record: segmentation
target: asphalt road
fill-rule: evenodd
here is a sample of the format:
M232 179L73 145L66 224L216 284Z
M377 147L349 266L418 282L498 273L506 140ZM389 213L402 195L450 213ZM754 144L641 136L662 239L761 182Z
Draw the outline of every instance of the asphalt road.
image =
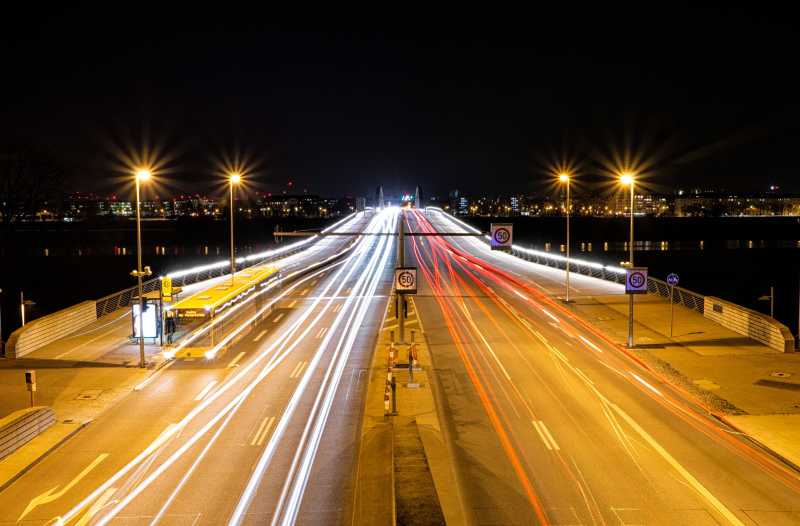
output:
M0 493L0 524L145 524L334 524L348 521L357 444L368 366L390 283L394 252L392 237L361 237L345 260L274 292L263 304L261 314L251 307L238 318L242 328L228 347L213 360L175 361L155 374L151 379ZM308 266L342 244L343 238L325 238L301 260ZM359 227L373 230L394 228L395 212L389 210Z
M474 524L556 524L771 525L800 524L800 477L794 472L720 422L688 394L671 385L561 306L555 295L563 294L563 273L489 250L482 240L466 237L407 237L407 263L420 266L420 282L416 305L428 340L444 414L440 416L451 438L466 516ZM461 231L461 227L439 212L407 212L408 231ZM618 290L620 286L573 274L573 296Z

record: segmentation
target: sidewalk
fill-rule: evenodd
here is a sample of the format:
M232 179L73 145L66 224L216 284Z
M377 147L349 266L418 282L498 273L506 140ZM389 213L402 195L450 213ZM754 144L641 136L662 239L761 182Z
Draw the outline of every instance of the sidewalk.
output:
M721 412L729 422L794 464L800 467L800 353L781 353L731 331L706 318L702 314L676 304L673 337L669 338L670 300L651 294L635 297L634 353L646 363L697 395L712 407ZM628 298L623 294L578 297L567 307L597 327L614 341L623 346L627 343Z

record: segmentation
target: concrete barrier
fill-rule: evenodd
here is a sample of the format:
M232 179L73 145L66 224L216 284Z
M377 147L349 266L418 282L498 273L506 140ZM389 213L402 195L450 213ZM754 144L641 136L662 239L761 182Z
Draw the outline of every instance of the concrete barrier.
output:
M12 413L0 420L0 459L4 458L18 449L37 436L55 423L55 414L51 407L33 407Z
M86 301L81 303L34 320L21 327L12 333L8 340L6 348L6 355L10 358L20 358L54 341L64 337L97 320L96 301Z
M776 320L758 312L712 296L705 296L704 316L737 333L750 338L781 352L795 352L795 339L787 327Z

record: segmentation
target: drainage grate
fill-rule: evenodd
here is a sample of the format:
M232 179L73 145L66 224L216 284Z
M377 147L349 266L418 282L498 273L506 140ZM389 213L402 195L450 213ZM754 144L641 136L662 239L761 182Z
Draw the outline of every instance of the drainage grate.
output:
M772 372L771 375L773 377L783 378L787 378L792 376L792 373L785 372L779 371L775 371L777 372Z
M98 399L103 390L99 389L92 389L91 390L87 390L80 392L76 398L78 400L94 400Z

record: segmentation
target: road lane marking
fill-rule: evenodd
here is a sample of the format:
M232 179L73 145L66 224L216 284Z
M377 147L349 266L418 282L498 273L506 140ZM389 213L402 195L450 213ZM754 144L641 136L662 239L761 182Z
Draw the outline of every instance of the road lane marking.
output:
M663 396L660 391L635 373L631 372L630 374L640 383L653 392L659 396Z
M134 391L139 391L143 389L164 372L168 368L175 364L174 360L168 363L156 371L151 375L140 383L134 387Z
M102 453L95 458L92 462L59 491L55 492L59 486L57 485L43 493L33 498L17 520L18 523L34 509L39 506L57 500L65 494L99 464L110 455L107 453Z
M611 403L610 406L674 469L684 478L684 480L709 502L714 509L734 526L745 526L743 522L741 521L726 507L687 470L673 457L645 430L631 417L623 410L615 404Z
M238 362L246 353L245 351L242 351L229 363L227 367L231 368L236 366Z
M251 442L251 445L255 446L259 446L263 445L277 417L273 416L271 417L265 417L260 425Z
M300 296L305 296L310 290L310 288L305 288L300 294Z
M109 500L118 489L110 486L98 499L75 525L76 526L86 526L96 514L104 508L107 504L116 502L116 500L109 502Z
M532 420L533 427L534 427L548 450L560 450L558 445L553 438L543 421Z
M284 315L284 313L280 313L273 319L273 323L277 323L281 320Z
M588 346L593 350L594 350L599 353L603 353L603 352L599 347L589 340L580 334L578 337Z
M295 307L298 301L295 298L288 306L288 308L291 309Z
M343 303L339 303L334 307L333 311L334 313L338 313L342 308L343 307Z
M196 401L202 401L210 392L218 382L217 380L213 380L207 384L205 388L193 399Z
M256 342L258 342L268 331L268 329L264 329L266 330L263 330L255 337L253 341Z
M552 314L547 310L542 307L540 307L543 313L555 321L555 322L560 323L560 320Z
M318 339L322 338L324 336L328 329L328 327L324 327L320 329L316 335L315 338Z
M309 362L303 361L301 361L296 365L294 369L290 375L290 378L299 378L308 363Z

